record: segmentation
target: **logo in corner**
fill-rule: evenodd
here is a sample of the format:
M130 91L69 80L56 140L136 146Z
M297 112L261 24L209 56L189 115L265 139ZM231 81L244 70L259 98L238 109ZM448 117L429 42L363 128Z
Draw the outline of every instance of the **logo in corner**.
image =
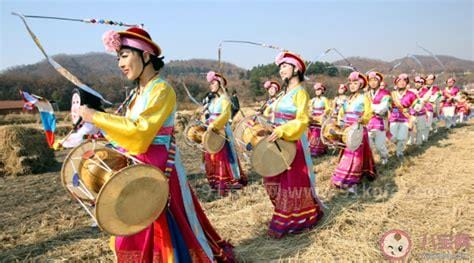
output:
M408 234L401 230L395 229L387 232L383 235L380 241L380 248L385 257L389 259L394 260L402 259L406 257L410 251L412 247L412 243L410 238Z

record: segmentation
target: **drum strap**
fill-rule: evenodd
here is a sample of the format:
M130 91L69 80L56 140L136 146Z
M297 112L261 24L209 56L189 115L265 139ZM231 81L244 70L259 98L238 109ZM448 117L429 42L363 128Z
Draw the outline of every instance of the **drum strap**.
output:
M410 119L410 116L407 111L408 111L408 107L406 108L403 106L401 101L402 99L405 94L401 95L397 92L394 92L392 98L393 96L393 101L395 105L404 116L408 119Z

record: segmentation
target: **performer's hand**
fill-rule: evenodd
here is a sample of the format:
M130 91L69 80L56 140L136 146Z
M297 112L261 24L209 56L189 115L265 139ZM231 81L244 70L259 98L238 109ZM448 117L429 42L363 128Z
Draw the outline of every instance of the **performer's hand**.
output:
M93 109L91 109L84 105L81 105L79 109L79 114L82 118L84 122L87 122L92 123L93 119L93 116L96 111Z
M61 145L61 140L55 140L52 147L54 151L55 150L62 150L63 148L62 143Z
M273 131L267 139L267 141L272 142L276 141L278 138L279 140L279 138L278 134L274 131L274 133Z

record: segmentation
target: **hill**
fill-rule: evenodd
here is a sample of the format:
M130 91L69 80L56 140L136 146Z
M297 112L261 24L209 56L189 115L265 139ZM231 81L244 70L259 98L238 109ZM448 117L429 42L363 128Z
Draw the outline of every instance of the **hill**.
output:
M60 109L65 110L70 107L71 92L74 86L55 71L53 67L44 60L35 64L16 66L0 72L0 100L6 100L19 99L18 90L22 89L47 98L56 101ZM118 103L124 99L127 87L134 87L133 83L125 79L118 70L116 56L104 53L88 53L81 55L69 55L61 54L53 57L63 66L85 83L99 91L110 101ZM216 60L202 59L168 61L160 74L176 88L177 96L181 106L191 102L184 91L182 83L184 82L195 97L200 100L207 92L207 83L204 75L210 70L217 70L218 64ZM258 65L249 70L244 69L230 63L223 62L222 66L223 72L229 83L228 87L229 91L236 90L242 101L251 102L258 100L265 96L265 91L262 86L264 81L271 79L278 80L278 67L272 63L264 65ZM415 56L422 63L423 69L418 65L413 58L405 57L389 62L369 58L353 57L347 58L358 69L363 72L374 68L389 76L402 72L415 73L441 72L442 68L431 56ZM349 70L333 67L332 63L322 62L315 62L310 65L307 71L310 81L306 82L308 89L312 94L310 86L316 81L322 81L330 88L327 95L331 98L335 93L335 88L340 83L345 83ZM446 72L450 74L454 72L459 75L458 84L463 85L474 81L474 75L464 75L465 72L474 72L474 61L464 60L448 56L438 56L447 69ZM333 65L346 65L345 61L336 61ZM391 70L398 62L399 66ZM440 81L444 81L445 77L440 77Z
M404 57L388 62L380 60L360 57L349 57L348 59L359 71L365 72L374 68L379 71L385 74L396 74L404 72L408 72L410 73L414 70L420 73L439 73L445 70L443 68L432 56L418 55L413 56L421 63L421 67L413 57ZM455 57L442 55L437 55L438 58L444 66L447 73L462 73L467 71L474 72L474 61L460 59ZM339 60L334 62L335 65L348 65L344 60ZM395 67L398 63L399 65Z

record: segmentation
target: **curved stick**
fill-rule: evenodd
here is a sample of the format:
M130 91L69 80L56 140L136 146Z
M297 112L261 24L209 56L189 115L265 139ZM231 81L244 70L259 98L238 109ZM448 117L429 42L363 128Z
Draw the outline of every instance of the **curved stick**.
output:
M39 40L30 28L26 21L26 17L18 13L12 12L12 15L18 16L22 21L31 37L37 46L48 61L55 69L59 73L68 80L82 90L91 94L101 99L104 103L113 104L106 100L100 93L81 82L76 76L71 73L58 63L52 58L48 56L48 55L39 41Z

